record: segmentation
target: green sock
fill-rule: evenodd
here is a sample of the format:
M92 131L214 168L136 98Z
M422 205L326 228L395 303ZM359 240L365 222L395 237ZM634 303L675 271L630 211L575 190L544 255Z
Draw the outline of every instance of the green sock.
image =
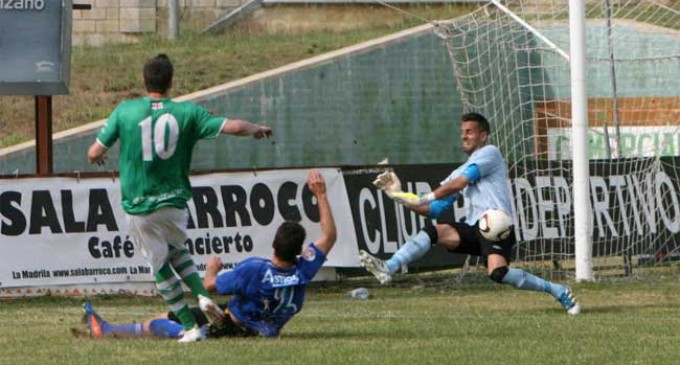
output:
M177 311L174 311L175 314L179 319L183 326L185 330L189 330L193 328L196 324L196 320L188 306L184 305L182 308Z
M156 274L155 279L158 292L163 298L170 308L177 316L186 330L193 328L196 323L196 321L192 313L189 309L184 298L184 293L180 282L169 264L164 264Z
M198 274L199 273L193 273L188 276L183 278L185 283L191 290L192 294L197 301L198 299L198 295L202 295L209 298L209 293L205 288L203 284L202 280Z
M198 299L198 295L202 295L208 297L209 295L203 284L202 280L198 274L193 260L186 249L176 249L172 248L170 254L170 262L172 266L182 279L185 284L190 288L191 292L195 299Z

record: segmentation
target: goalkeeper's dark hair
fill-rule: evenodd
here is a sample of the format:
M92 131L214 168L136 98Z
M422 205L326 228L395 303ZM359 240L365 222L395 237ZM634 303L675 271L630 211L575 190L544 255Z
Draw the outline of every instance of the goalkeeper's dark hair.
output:
M147 92L156 92L165 94L171 86L174 70L173 66L168 56L164 54L158 54L158 55L148 60L145 64L143 70L144 81Z
M481 131L484 131L490 134L490 125L487 119L482 115L478 113L474 112L470 112L463 115L461 119L463 122L468 121L473 121L477 122L478 129Z
M284 261L292 263L296 262L297 256L301 253L303 244L306 236L306 230L298 222L290 221L286 221L280 225L276 232L273 244L274 252L275 256Z

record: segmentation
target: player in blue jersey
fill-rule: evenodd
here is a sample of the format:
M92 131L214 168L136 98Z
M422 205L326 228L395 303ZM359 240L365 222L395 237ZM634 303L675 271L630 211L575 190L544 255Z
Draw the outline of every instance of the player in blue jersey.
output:
M192 309L198 322L207 332L207 338L227 336L251 336L276 337L289 320L303 308L306 288L325 261L336 240L336 229L330 206L327 198L325 181L318 170L309 171L307 185L316 198L319 212L322 235L303 249L306 234L304 228L296 222L285 222L279 227L273 240L273 256L269 259L254 257L240 262L233 270L220 272L223 263L217 256L209 260L203 281L207 290L222 295L232 295L231 300L220 307L224 310L225 318L224 322L207 325L208 321L199 309ZM173 312L165 313L141 323L120 325L110 324L95 312L90 303L86 301L85 308L90 337L146 337L179 338L183 329Z
M377 258L364 251L360 251L360 263L383 284L387 283L401 267L425 255L433 244L438 244L451 252L474 255L483 257L490 279L501 284L508 284L520 289L547 292L557 299L571 316L580 313L580 306L570 289L566 286L550 282L519 269L509 267L512 247L516 244L516 239L512 228L508 237L496 242L492 242L484 238L479 231L478 222L483 213L490 209L500 209L512 218L513 212L508 184L508 174L506 164L498 148L488 143L491 128L485 117L477 113L469 113L462 116L461 135L463 152L469 155L468 160L445 179L438 188L428 194L421 196L401 191L401 185L396 175L392 171L379 175L374 184L396 202L402 204L417 213L432 218L437 218L445 211L451 209L458 196L462 194L467 202L465 222L441 223L426 227L408 241L390 258L384 261Z

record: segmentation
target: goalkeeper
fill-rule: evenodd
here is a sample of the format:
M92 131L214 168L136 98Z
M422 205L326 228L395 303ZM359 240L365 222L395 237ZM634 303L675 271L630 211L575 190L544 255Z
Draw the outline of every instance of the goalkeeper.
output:
M287 322L302 309L306 288L321 267L336 240L336 228L327 196L325 180L318 170L310 170L306 184L317 199L322 235L303 249L306 234L304 228L297 222L285 222L278 228L272 244L274 252L271 259L253 257L240 262L233 271L221 271L222 265L220 258L215 257L208 261L206 273L203 282L207 289L221 295L233 295L230 302L220 306L225 312L224 321L206 326L208 321L201 311L196 308L192 311L205 334L210 338L227 336L234 337L259 336L266 337L276 337ZM95 312L90 303L85 302L85 313L90 336L94 338L109 337L145 337L182 338L183 327L173 312L163 313L142 323L122 324L110 324Z
M485 117L477 113L469 113L462 116L461 133L462 150L469 156L468 160L448 176L438 188L426 195L420 196L402 191L399 179L393 172L386 172L378 176L374 184L396 202L405 206L418 214L436 218L452 207L459 194L463 195L467 204L465 222L457 223L442 223L426 227L404 244L390 259L383 261L364 251L360 251L359 259L362 266L370 272L383 284L388 283L399 268L425 255L433 244L438 244L451 252L479 256L483 258L489 278L498 283L511 285L519 289L550 293L572 316L580 313L580 306L570 289L566 286L550 282L517 268L509 268L512 249L516 242L514 231L511 226L509 236L496 242L492 242L484 238L479 231L478 222L483 213L490 209L499 209L512 217L512 209L507 181L508 175L505 162L498 148L488 143L490 135L490 126Z

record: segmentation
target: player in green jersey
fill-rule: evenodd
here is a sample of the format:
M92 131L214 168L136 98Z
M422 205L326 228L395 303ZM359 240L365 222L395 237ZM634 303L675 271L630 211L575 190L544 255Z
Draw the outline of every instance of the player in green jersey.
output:
M173 66L167 55L159 54L145 63L143 73L147 96L121 102L111 114L88 151L88 158L91 164L104 164L106 152L116 141L120 141L119 165L122 196L122 205L126 215L131 235L137 247L149 262L154 274L158 291L182 323L185 331L179 342L192 342L205 339L205 333L198 325L185 300L179 276L189 288L208 318L220 320L221 311L209 298L195 267L193 260L184 246L185 232L188 221L186 203L191 197L189 174L193 148L198 140L216 138L220 133L238 136L252 136L257 139L271 136L273 130L269 126L255 124L242 120L213 116L207 110L193 103L172 101L168 94L172 83Z

